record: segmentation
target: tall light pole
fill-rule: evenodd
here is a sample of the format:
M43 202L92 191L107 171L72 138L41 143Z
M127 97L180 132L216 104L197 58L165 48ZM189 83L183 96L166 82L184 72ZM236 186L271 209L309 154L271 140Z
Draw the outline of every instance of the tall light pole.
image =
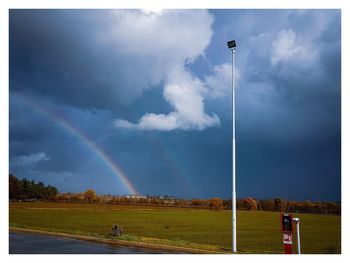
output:
M237 253L237 248L236 227L236 157L236 145L235 140L236 134L235 125L236 127L235 108L235 86L236 82L235 61L236 44L235 40L232 40L227 42L228 48L231 50L232 54L232 171L233 175L232 182L232 249L233 253Z

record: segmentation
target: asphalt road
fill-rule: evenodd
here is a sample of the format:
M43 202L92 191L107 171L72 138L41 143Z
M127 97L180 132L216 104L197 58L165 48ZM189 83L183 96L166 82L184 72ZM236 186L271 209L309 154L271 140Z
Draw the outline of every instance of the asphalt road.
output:
M127 246L115 246L107 244L96 243L88 241L76 240L76 239L44 235L28 233L10 232L9 237L9 253L12 254L167 254L176 253L170 251L146 249L142 248Z

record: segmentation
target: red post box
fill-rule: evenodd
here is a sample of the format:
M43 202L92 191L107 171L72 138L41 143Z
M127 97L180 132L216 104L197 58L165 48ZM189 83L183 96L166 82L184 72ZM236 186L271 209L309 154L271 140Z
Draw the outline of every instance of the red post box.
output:
M281 226L281 230L283 239L284 249L285 254L292 254L292 245L293 225L293 215L291 214L281 213L280 216Z

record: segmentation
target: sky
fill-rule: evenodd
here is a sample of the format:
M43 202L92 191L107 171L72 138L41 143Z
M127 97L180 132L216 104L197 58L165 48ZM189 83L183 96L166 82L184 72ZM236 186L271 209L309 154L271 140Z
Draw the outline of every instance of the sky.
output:
M233 39L237 41L236 62L236 137L237 197L269 198L278 197L297 200L326 200L339 201L341 197L341 23L341 10L246 10L242 9L188 10L43 10L10 10L9 31L9 148L10 172L20 178L32 179L56 186L62 192L81 192L91 187L101 194L114 194L171 195L182 198L230 198L232 190L232 77L231 52L227 47L227 41Z

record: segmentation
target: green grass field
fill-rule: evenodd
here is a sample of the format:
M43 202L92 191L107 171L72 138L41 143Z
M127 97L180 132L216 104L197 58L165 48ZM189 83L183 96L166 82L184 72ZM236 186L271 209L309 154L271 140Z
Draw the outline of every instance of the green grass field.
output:
M107 237L111 229L112 224L118 224L122 226L125 234L122 239L127 240L148 242L224 251L230 252L231 246L231 211L214 211L203 209L179 208L145 207L119 206L115 205L74 203L58 203L39 202L35 203L10 203L10 227L16 227L100 237ZM237 211L237 233L238 253L283 253L282 237L280 232L279 213L271 212L265 212ZM341 241L341 216L295 214L300 220L302 253L340 253Z

